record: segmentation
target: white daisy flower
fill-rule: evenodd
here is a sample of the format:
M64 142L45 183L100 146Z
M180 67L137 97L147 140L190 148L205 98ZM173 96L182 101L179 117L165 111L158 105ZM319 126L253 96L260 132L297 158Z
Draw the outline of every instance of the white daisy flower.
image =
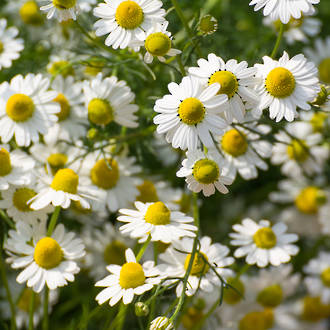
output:
M224 159L219 154L216 150L209 150L207 154L198 149L194 151L187 151L186 156L187 158L182 161L182 168L175 174L179 177L186 177L186 182L189 189L197 193L203 191L204 196L209 196L215 193L216 189L220 192L224 194L228 193L228 190L225 185L230 185L233 181L233 177L228 176L228 169L224 168L225 163Z
M254 6L254 12L264 7L263 12L264 16L270 16L271 19L274 20L280 19L282 23L287 24L291 17L298 19L304 14L311 15L315 10L313 6L314 4L318 4L321 0L276 0L278 1L271 0L251 0L249 4L250 6Z
M313 296L320 296L323 304L327 304L330 305L330 253L320 252L318 257L309 261L307 265L304 266L304 272L308 275L305 279L305 283L309 292Z
M299 177L305 175L303 174L312 175L316 173L321 173L324 165L329 156L329 149L327 146L321 145L322 139L321 134L313 132L311 125L304 122L297 122L286 125L286 131L281 131L274 136L279 142L275 143L272 153L271 162L276 165L283 164L281 168L281 172L286 175L292 177Z
M165 10L161 8L163 4L160 0L114 0L112 1L106 0L105 3L100 3L93 11L94 16L101 18L94 24L96 36L101 36L109 34L105 40L105 45L111 46L115 49L119 48L123 49L129 46L134 46L134 41L144 41L146 38L146 31L150 29L154 23L164 23Z
M48 288L52 290L61 287L74 280L74 274L79 273L79 268L74 260L83 257L85 253L84 246L80 238L74 238L75 233L66 233L62 224L58 225L51 236L46 236L46 230L45 225L35 226L19 221L16 226L16 231L12 230L9 231L9 237L5 244L5 248L10 256L7 261L10 261L12 269L25 268L17 277L17 282L22 283L27 282L27 286L32 288L36 292L40 292L46 284Z
M166 133L166 138L167 142L172 143L173 148L193 150L197 149L200 140L205 146L209 148L214 146L211 134L220 134L227 124L218 114L223 110L220 106L225 103L227 99L227 95L217 95L220 86L217 82L206 88L204 88L199 80L193 77L188 76L183 78L179 85L173 82L167 85L171 95L166 95L161 99L157 100L154 107L155 111L161 113L154 117L154 122L157 126L157 133L160 134Z
M306 110L310 110L312 106L308 103L313 101L320 91L317 75L317 69L313 63L307 61L303 54L297 55L290 59L285 51L282 56L278 61L274 60L267 56L263 57L264 64L254 64L258 71L256 76L260 79L260 83L256 85L256 90L260 96L260 102L257 109L260 111L269 107L269 114L271 119L275 119L278 123L283 117L288 121L292 121L298 116L297 107Z
M60 112L60 106L53 101L57 93L53 91L47 91L50 83L48 78L44 78L41 74L29 74L24 77L20 74L11 79L10 84L4 82L0 87L0 136L3 143L8 143L14 135L18 146L28 146L33 142L39 142L39 134L46 134L48 130L57 120L56 113Z
M120 125L133 128L138 126L137 117L134 113L138 110L138 106L130 102L134 102L135 95L127 85L125 81L119 81L117 77L114 76L105 78L102 77L102 73L99 73L96 78L90 81L85 81L83 88L85 96L85 103L88 110L88 118L93 124L100 125L106 125L113 121Z
M215 83L219 83L221 87L217 94L227 95L228 98L226 103L223 104L225 108L224 113L226 119L230 124L235 117L238 121L243 121L246 110L257 104L259 100L258 94L253 90L256 83L254 76L257 70L252 67L248 68L248 63L244 61L238 63L236 60L232 59L226 62L222 58L217 56L214 54L209 54L207 62L205 59L199 59L198 62L199 67L193 67L189 68L189 73L199 78L203 85L211 85Z
M240 224L233 225L233 229L237 232L228 234L232 239L231 244L238 247L233 255L237 258L246 256L246 262L251 265L255 264L259 267L266 267L269 263L275 266L279 266L280 264L289 262L292 256L297 254L299 250L298 246L291 244L298 240L298 236L295 234L286 234L287 226L283 223L278 223L272 226L268 220L261 220L258 224L251 219L247 218Z
M50 19L54 17L60 22L69 20L71 19L76 20L76 17L79 11L79 6L77 2L79 1L75 0L51 0L48 4L41 7L40 8L41 11L43 11L47 12L47 19Z
M141 295L147 291L151 290L155 284L157 284L161 281L158 270L154 265L154 261L147 261L142 265L136 261L134 254L130 248L125 251L126 262L123 266L115 265L110 265L105 268L112 273L96 283L95 286L100 287L107 287L103 290L95 297L100 305L109 300L109 306L113 306L122 299L125 305L130 304L133 300L135 295Z
M211 244L211 238L206 236L201 238L200 243L200 249L195 255L191 272L189 275L186 290L186 294L190 296L194 295L198 288L207 293L213 293L221 287L221 282L219 278L208 264L213 266L216 272L225 279L233 274L232 270L226 268L234 263L234 258L228 256L229 252L229 248L218 243ZM159 257L164 263L157 266L164 275L165 273L167 277L179 277L183 278L188 267L191 257L191 253L193 245L193 239L185 237L179 241L174 242L164 253L159 255ZM181 280L176 288L176 293L179 298L183 289L183 284ZM177 280L168 280L169 284ZM163 284L166 285L167 281Z
M171 243L183 237L196 237L195 231L198 229L194 225L188 224L194 221L192 217L187 216L181 212L170 210L163 202L159 201L154 203L147 203L135 202L135 206L137 210L125 209L120 209L118 213L122 214L116 220L127 223L119 228L122 234L127 235L134 239L139 238L139 243L145 242L150 234L152 241L160 241L164 243Z
M23 39L16 38L19 32L16 27L10 27L6 29L7 25L6 19L0 19L0 70L3 68L8 68L12 66L12 61L18 59L20 55L20 53L24 48L24 44Z

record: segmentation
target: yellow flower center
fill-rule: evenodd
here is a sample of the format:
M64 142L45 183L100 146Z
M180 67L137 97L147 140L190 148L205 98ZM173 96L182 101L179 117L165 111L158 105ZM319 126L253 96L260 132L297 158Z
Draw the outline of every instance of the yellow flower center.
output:
M63 76L64 77L66 77L70 75L74 76L74 70L71 64L67 61L61 60L63 61L59 61L52 63L51 67L48 69L49 73L55 76L55 75L59 74Z
M145 276L144 271L142 267L139 263L133 262L128 262L130 263L125 263L122 267L120 273L119 282L121 287L125 289L134 288L138 287L144 284L145 282Z
M323 191L318 188L313 186L309 186L301 190L299 194L297 196L295 200L295 204L299 211L300 211L307 214L316 214L318 211L319 206L325 203L326 201L326 197Z
M68 168L64 169L61 169L57 171L55 175L51 184L51 188L52 188L57 191L62 191L73 194L76 194L77 192L78 185L79 181L79 176L71 169L66 169Z
M117 8L115 16L116 21L118 25L125 29L135 29L140 26L140 25L143 21L144 17L144 14L142 8L134 1L129 0L121 3L120 4Z
M178 112L179 116L183 123L187 124L188 125L195 125L199 123L204 119L205 113L205 109L202 103L196 98L191 97L186 99L182 101L179 107Z
M219 176L219 167L215 161L208 159L200 159L194 164L193 171L193 175L197 182L204 184L209 184L213 183L218 180Z
M156 56L163 56L167 54L167 53L171 48L171 39L165 34L161 32L151 33L146 39L145 44L146 51L147 50L151 55Z
M85 70L84 69L85 74L92 76L96 76L99 72L101 72L104 67L106 64L105 59L93 58L87 62L90 64L86 65Z
M29 200L37 194L34 190L27 188L20 188L16 190L13 195L13 203L14 205L19 211L24 212L28 212L33 211L27 203Z
M208 259L206 255L202 252L197 252L195 254L191 270L190 275L196 276L200 276L205 275L208 271L209 270ZM187 270L190 262L191 256L191 254L188 254L185 260L184 266L185 270Z
M163 202L158 201L148 207L148 208L145 215L145 221L154 225L166 225L170 223L170 219L171 213L170 211Z
M122 265L125 263L125 252L127 248L125 244L118 240L114 240L106 246L103 255L104 260L107 265L113 264Z
M216 31L218 27L218 23L216 19L212 16L210 15L206 15L202 17L199 23L199 30L204 34L213 34L211 33L217 32Z
M330 287L330 267L326 268L326 269L322 271L321 276L322 281L325 286Z
M184 328L190 330L194 328L201 320L204 315L203 311L193 306L187 309L182 318L182 323Z
M259 311L251 312L247 314L240 320L239 325L239 330L264 330L272 328L274 321L274 316L272 311L273 310L267 309L263 311Z
M228 71L216 71L209 79L208 85L209 84L210 85L214 83L219 83L221 87L218 93L219 94L225 94L230 98L234 96L238 89L238 81L236 77L232 72Z
M64 10L72 8L76 5L76 1L78 0L53 0L53 4L57 9Z
M5 176L9 174L11 172L12 168L11 163L10 154L6 149L2 148L0 150L0 176Z
M327 84L330 84L330 57L329 57L322 60L319 65L319 72L320 80Z
M257 300L262 306L272 308L279 306L283 299L283 291L280 285L279 284L275 284L265 288L261 291L259 293L257 297Z
M71 202L70 206L73 211L79 214L90 214L92 212L92 208L91 207L87 209L87 208L82 207L81 203L79 202L81 201L71 201Z
M59 121L63 121L63 120L67 119L70 114L70 104L67 98L61 93L59 93L55 99L52 101L54 101L60 104L61 111L60 112L56 114L58 118Z
M160 201L159 200L157 192L157 191L153 183L154 182L148 181L150 180L145 180L142 184L137 186L138 192L139 190L139 194L136 198L136 200L145 203L150 202L148 203Z
M295 79L293 75L290 71L285 68L281 67L277 67L270 71L266 79L265 86L268 92L273 96L279 98L284 98L290 96L293 92L295 88Z
M23 122L28 120L33 115L35 107L32 99L28 96L24 94L13 94L8 100L6 106L6 112L8 116L9 117L14 121L19 122Z
M313 128L314 133L315 132L321 132L324 130L325 126L325 122L328 117L328 114L319 112L317 113L315 113L310 121L311 124Z
M113 121L114 119L114 113L113 109L108 101L104 99L95 98L90 101L88 105L88 117L91 122L98 125L106 125Z
M309 148L306 143L305 141L301 140L294 139L291 143L287 148L287 153L290 159L292 159L298 162L302 162L306 161L309 155Z
M221 145L223 150L227 153L234 157L238 157L246 153L248 146L247 140L245 134L235 129L231 129L224 134L222 138Z
M29 25L38 26L43 24L43 18L40 12L39 7L35 1L31 0L26 2L20 7L19 12L21 18L24 23Z
M257 247L263 249L269 249L273 248L276 244L277 240L277 238L275 234L271 228L267 227L263 227L263 228L258 229L256 233L253 235L253 239Z
M31 298L33 291L33 290L28 288L24 288L16 304L19 309L27 313L29 312L30 306ZM35 295L35 299L34 304L35 309L36 309L40 306L41 302L39 295Z
M4 46L2 42L0 40L0 54L3 52L4 48Z
M36 264L43 268L47 269L51 269L56 267L60 264L63 259L63 252L60 246L54 238L48 237L44 237L38 241L35 247L34 254L34 260Z
M92 182L97 186L106 190L111 189L116 186L120 176L118 164L116 160L112 159L99 159L95 164L91 170L90 175Z
M330 304L326 305L322 303L320 297L313 297L307 296L304 298L303 305L303 309L301 317L304 320L310 322L317 322L324 318L329 317L330 315Z
M65 165L68 159L68 158L65 154L59 153L53 153L55 154L51 154L47 159L47 161L51 168L53 175L55 175L58 170L64 168Z
M236 304L242 300L245 293L245 287L242 281L238 278L235 278L231 277L227 279L227 283L236 289L238 291L237 293L234 289L230 288L225 289L223 298L226 303L232 305Z

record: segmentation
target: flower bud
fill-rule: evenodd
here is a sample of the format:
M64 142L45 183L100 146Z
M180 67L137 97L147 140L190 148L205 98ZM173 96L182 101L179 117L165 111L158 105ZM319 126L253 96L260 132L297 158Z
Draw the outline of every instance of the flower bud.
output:
M148 305L142 302L137 302L135 305L135 312L136 316L140 317L145 316L147 316L149 313L149 309Z

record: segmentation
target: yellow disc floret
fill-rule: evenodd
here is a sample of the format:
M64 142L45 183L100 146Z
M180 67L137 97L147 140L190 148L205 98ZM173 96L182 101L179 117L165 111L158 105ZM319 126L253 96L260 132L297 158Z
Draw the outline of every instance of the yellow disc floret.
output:
M26 2L20 7L19 12L21 18L24 23L29 25L38 26L43 24L43 18L39 9L39 7L35 1L31 0Z
M312 297L310 296L306 296L303 301L303 308L301 318L306 321L311 322L317 322L324 318L329 317L330 315L330 307L329 303L328 305L323 304L319 296Z
M126 289L139 287L145 283L145 276L144 271L142 267L139 263L134 262L130 262L124 264L121 269L119 279L119 283L122 288Z
M290 159L296 160L298 162L302 162L306 161L309 155L309 148L306 143L305 141L301 140L294 139L291 143L287 148L287 153Z
M239 325L239 330L264 330L272 328L273 324L273 315L271 311L266 310L264 311L259 311L251 312L247 314L240 320Z
M200 159L194 164L193 171L193 175L197 182L204 184L210 184L215 182L218 180L220 172L219 167L215 161L208 159Z
M90 176L93 183L99 187L104 189L106 190L111 189L116 186L120 176L118 164L116 160L112 159L101 159L97 161L93 167L90 172Z
M60 153L53 153L55 154L51 154L47 159L47 161L51 168L53 175L60 169L64 168L66 163L67 163L68 158L67 155Z
M125 252L127 248L127 246L122 242L118 240L114 240L106 246L106 247L103 254L104 260L105 261L107 265L113 264L122 265L125 263Z
M99 125L106 125L113 121L114 119L114 113L113 109L108 101L104 99L96 98L90 101L88 105L88 119L93 123Z
M326 121L327 117L328 119L328 114L326 113L318 112L314 114L310 121L311 124L314 132L320 132L320 133L324 130Z
M64 77L66 77L70 75L74 76L74 70L72 65L70 62L63 60L59 61L57 61L53 63L52 64L48 70L50 74L55 75L59 74L63 76Z
M9 117L14 121L19 122L23 122L28 120L32 116L34 112L35 106L32 99L28 96L24 94L18 94L13 94L8 100L6 106L6 112L8 116Z
M238 278L229 277L226 282L231 286L237 290L235 290L229 287L225 289L223 298L226 303L232 305L236 304L242 300L244 296L245 292L245 287L242 281Z
M312 186L308 186L300 191L295 200L295 204L299 211L300 211L307 214L316 214L318 211L319 206L325 203L326 201L326 197L323 191L316 187Z
M53 0L53 4L57 9L64 10L72 8L76 5L77 0Z
M231 129L224 134L222 138L221 145L223 150L227 153L234 157L238 157L246 153L248 146L247 140L245 134L235 129Z
M62 191L73 194L76 194L77 192L78 185L79 181L79 176L71 169L66 169L68 168L64 169L61 169L57 171L55 175L51 184L51 188L52 188L57 191Z
M194 257L194 258L191 270L190 275L197 276L205 275L208 271L209 270L208 259L206 255L202 252L197 252ZM185 270L187 270L190 262L191 256L191 254L188 254L185 260L184 266Z
M273 96L279 98L284 98L290 96L293 92L295 88L295 79L292 73L288 69L281 67L277 67L270 71L266 78L265 86L268 92Z
M54 101L60 104L60 107L61 111L55 115L58 117L58 121L62 121L66 119L67 119L70 114L70 104L67 98L61 93L59 93L55 99L52 101Z
M210 85L214 83L219 83L221 87L219 91L218 90L218 94L225 94L230 98L234 96L238 89L238 82L236 77L232 72L228 71L216 71L209 79L208 85L209 84Z
M9 174L11 172L12 168L11 163L10 154L6 149L2 148L0 150L0 176L5 176Z
M151 34L146 38L145 45L146 50L152 55L155 56L163 56L167 54L167 53L171 48L171 40L168 35L165 34L161 32L156 32Z
M323 59L320 63L318 68L319 70L319 72L320 80L327 84L330 84L330 57Z
M188 330L192 329L200 322L204 315L203 311L193 306L191 307L189 307L185 312L182 318L182 323L184 328Z
M34 260L36 264L43 268L47 269L51 269L56 267L60 264L63 259L63 252L60 246L56 240L50 237L44 237L38 241L35 247L34 254Z
M254 242L258 248L265 249L269 249L273 248L276 244L277 240L277 238L275 234L271 228L267 227L264 227L257 230L253 237Z
M199 123L204 119L205 113L205 109L201 101L196 98L191 97L186 99L182 101L179 107L178 112L179 116L183 123L187 124L188 125L195 125Z
M283 291L280 285L279 284L275 284L267 287L260 291L257 297L257 300L262 306L272 308L279 306L283 299Z
M170 223L170 219L171 213L170 211L163 202L158 201L150 205L147 210L145 216L145 221L154 225L166 225Z
M24 212L28 212L33 211L27 203L27 202L37 194L34 190L27 188L19 188L14 192L13 196L12 201L13 199L13 204L19 211Z
M142 184L138 185L137 188L139 192L139 194L136 198L136 200L145 203L149 202L150 203L159 201L157 191L153 183L154 182L148 181L150 180L145 180Z
M330 267L328 267L322 271L321 276L322 283L327 287L330 287Z
M135 29L140 26L143 21L144 17L144 14L142 8L134 1L129 0L121 3L118 6L115 14L115 18L118 25L125 29Z

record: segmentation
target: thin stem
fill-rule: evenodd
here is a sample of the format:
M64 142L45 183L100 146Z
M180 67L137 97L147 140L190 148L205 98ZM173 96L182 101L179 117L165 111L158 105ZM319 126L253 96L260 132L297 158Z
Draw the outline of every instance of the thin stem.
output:
M151 235L149 235L146 241L142 246L139 251L137 256L136 257L136 261L139 262L148 246L151 240Z
M51 219L48 227L47 236L51 236L52 233L56 225L57 221L61 208L61 206L56 206L54 211L51 217Z
M9 218L3 210L0 210L0 215L2 218L7 224L11 229L15 229L15 225L13 221Z
M184 75L185 77L186 73L183 63L182 64L181 54L178 54L176 57L178 65L179 65L179 66L180 71L183 77Z
M30 298L29 315L29 330L33 330L34 328L34 316L35 300L35 293L36 292L32 291L31 298Z
M49 294L49 290L47 286L45 286L44 298L43 309L43 315L42 330L48 330L49 321L48 316L48 312Z
M281 42L284 31L284 25L285 24L281 23L280 28L280 30L274 47L272 52L270 56L273 59L275 57L278 50L279 46Z

